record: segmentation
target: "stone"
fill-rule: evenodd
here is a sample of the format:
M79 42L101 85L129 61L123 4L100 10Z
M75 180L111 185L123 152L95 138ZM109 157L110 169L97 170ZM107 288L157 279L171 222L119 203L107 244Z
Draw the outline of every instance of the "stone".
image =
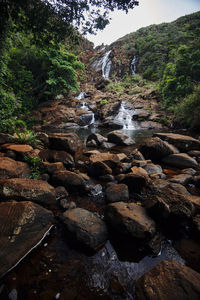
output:
M142 153L136 149L130 154L130 158L133 160L135 160L144 161L145 159Z
M183 168L182 173L192 175L192 176L196 174L196 170L195 170L191 168L186 168L188 169L184 169Z
M182 240L175 241L173 245L174 245L175 248L181 256L186 262L187 265L198 272L200 272L200 243L194 240L190 239L180 239Z
M6 157L0 157L0 179L17 178L29 178L30 176L30 171L29 167L26 163L13 160L13 159Z
M142 121L144 122L140 122L140 127L146 129L155 129L159 130L163 128L163 125L157 122L149 121Z
M131 237L134 238L145 240L152 238L156 232L156 227L155 223L148 215L146 209L134 203L117 202L110 204L106 207L106 219L113 228L121 233L126 234Z
M158 179L166 179L167 178L165 174L163 173L153 173L148 176L153 180Z
M142 167L144 168L147 164L149 162L146 160L134 160L132 164L133 166Z
M89 157L89 156L98 154L101 152L97 150L87 150L89 151L85 151L84 154L85 155Z
M66 187L60 186L59 186L55 188L56 198L57 202L58 201L64 198L65 200L69 195L66 189L64 188Z
M66 199L62 199L60 200L60 204L65 210L69 210L77 208L76 207L76 203L72 201L68 202L67 201Z
M135 144L135 141L122 131L120 130L116 130L111 132L107 135L108 141L109 142L110 142L120 146L129 146Z
M106 198L108 203L118 202L122 201L125 202L129 200L129 195L128 186L124 184L114 184L108 187L107 188L105 192Z
M70 154L65 151L53 150L48 149L44 149L39 152L39 156L42 160L50 162L62 162L66 168L70 167L74 167L74 160L71 154Z
M71 153L69 154L75 155L75 153L81 152L83 148L83 144L81 140L77 134L75 133L56 133L49 135L50 148L57 150L66 150L64 151Z
M93 213L81 208L76 208L74 209L68 210L62 215L61 219L65 225L67 230L76 238L76 240L82 243L90 248L94 250L96 250L105 244L105 243L107 239L107 229L105 224L103 220L102 220Z
M200 213L200 196L190 195L186 198L196 207L196 208Z
M144 169L147 171L148 175L156 173L163 173L162 167L160 165L156 165L152 163L148 163L145 167L144 165Z
M178 174L180 175L175 175L169 179L170 182L175 183L181 184L183 185L187 185L191 179L192 177L191 175L185 174Z
M155 138L150 138L145 141L145 142L139 149L142 153L146 159L150 159L154 161L159 161L163 158L171 154L179 153L178 149L166 142L157 137L153 137Z
M163 261L151 270L149 271L140 278L138 280L136 283L136 300L164 300L175 299L188 300L192 299L194 300L198 300L200 295L200 274L186 266L182 265L175 261Z
M103 142L101 145L101 148L104 149L109 150L116 146L116 144L107 142Z
M189 155L192 157L200 157L200 150L192 150L188 152L188 156Z
M60 124L62 123L73 122L75 117L75 113L74 109L70 108L65 105L62 105L55 103L55 100L50 103L45 103L45 107L40 108L39 110L41 115L41 119L46 121L45 122L44 129L48 128L46 127L54 126L55 128Z
M170 133L155 133L154 136L156 136L172 144L176 147L182 152L187 152L191 150L200 150L200 141L192 137L178 134Z
M126 154L122 153L118 153L115 155L117 155L120 161L121 162L126 161L128 158Z
M123 124L119 121L115 120L111 120L109 117L109 119L105 119L104 122L101 123L99 127L107 128L115 130L123 129Z
M84 179L81 175L74 172L69 171L67 170L63 170L65 171L60 171L53 174L52 179L53 183L57 186L61 185L65 187L67 190L72 191L83 191L85 188L86 184Z
M97 143L93 140L92 140L86 143L87 148L88 147L95 147L93 148L97 147Z
M186 195L190 195L190 193L188 191L182 184L178 183L170 183L169 186L170 188L180 194Z
M143 168L137 167L131 167L132 173L125 174L123 178L120 181L120 183L123 183L127 185L129 189L129 191L136 192L141 192L141 190L145 187L146 187L150 180L150 179L147 173Z
M188 155L184 153L181 153L177 154L172 154L168 156L167 156L162 160L163 162L164 163L168 165L182 169L189 168L196 168L198 165L195 159L192 158Z
M105 153L101 153L93 155L91 155L89 159L90 163L93 163L102 162L106 164L111 168L113 169L114 168L118 167L120 165L120 161L117 155L116 154L112 154L112 153L107 152Z
M98 162L95 162L89 165L88 169L87 173L88 171L89 176L96 178L97 178L107 175L111 175L112 173L112 169L105 163L100 161L96 161Z
M100 134L98 133L94 133L90 135L89 135L86 142L87 143L92 140L94 140L96 142L97 146L100 146L102 143L107 141L107 138L106 138Z
M21 260L23 258L41 242L52 225L54 219L52 212L51 212L36 204L31 202L4 202L0 203L0 277L2 276L18 264Z
M17 153L24 154L24 155L27 154L27 153L32 151L33 149L30 145L22 144L18 144L8 143L10 144L5 144L1 146L1 149L5 151L9 151L9 150L13 151Z
M10 179L0 180L0 193L1 197L5 200L10 200L10 199L14 200L23 201L30 201L47 205L55 204L56 200L55 193L55 189L45 181L39 180L27 179L17 178L14 178Z
M61 171L65 169L63 163L61 162L50 163L48 162L43 162L42 164L47 173L52 174L58 171Z
M39 140L41 140L43 144L47 147L49 146L49 136L44 132L37 132L37 136Z

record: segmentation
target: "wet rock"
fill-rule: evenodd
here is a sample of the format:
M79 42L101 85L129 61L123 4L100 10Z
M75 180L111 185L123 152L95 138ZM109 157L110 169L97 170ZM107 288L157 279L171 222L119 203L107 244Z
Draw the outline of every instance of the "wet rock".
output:
M114 184L108 187L107 188L105 194L106 194L106 198L108 203L119 202L121 201L125 202L129 200L129 195L128 186L124 184Z
M109 150L116 146L114 143L104 142L101 144L101 148L108 150Z
M61 219L66 226L67 230L71 233L73 234L77 241L78 241L93 249L93 250L97 250L100 247L106 242L107 238L107 229L105 223L98 217L93 214L93 213L81 208L74 208L76 209L69 210L64 213L61 218Z
M154 135L158 137L167 141L172 144L176 147L181 151L183 152L187 152L191 150L199 150L200 148L200 141L189 136L182 135L178 134L170 133L155 133Z
M16 202L4 202L0 203L0 277L11 269L41 241L52 224L53 220L53 215L51 212L36 204L31 202Z
M83 144L81 140L77 134L73 133L54 133L56 134L52 134L49 136L50 148L57 150L64 150L68 152L73 155L78 152L81 152L83 148Z
M144 145L142 145L139 149L142 153L146 159L151 159L155 161L158 161L167 156L171 154L174 154L180 152L175 147L157 137L155 137L153 138L147 139L147 140Z
M136 149L130 154L130 158L133 160L137 160L141 161L145 160L145 159L142 153Z
M62 162L66 168L75 166L74 165L74 160L71 154L70 154L65 151L54 150L44 149L39 152L39 156L42 160L52 162Z
M89 147L95 147L93 148L97 147L97 143L93 140L89 140L91 141L87 142L86 146Z
M162 160L163 162L164 163L171 166L183 169L186 168L196 168L198 165L195 159L192 158L188 155L184 153L181 153L177 154L172 154L168 156L167 156Z
M181 256L186 262L187 265L192 268L198 272L200 272L200 243L191 239L180 239L182 240L175 241L174 246Z
M4 151L12 151L18 154L25 155L33 150L33 149L30 145L22 144L16 144L8 143L10 144L5 144L1 146L1 149Z
M130 170L132 170L132 173L125 174L121 180L120 179L120 183L123 183L127 185L129 189L129 191L136 192L141 192L141 190L145 187L146 187L150 180L148 175L146 171L142 168L138 167L134 167Z
M106 138L100 134L98 133L94 133L90 135L89 135L87 139L87 143L92 140L94 140L99 147L102 143L107 141L107 138Z
M66 189L64 188L66 187L61 186L57 186L59 187L55 188L56 200L58 201L62 199L66 199L69 195Z
M108 142L114 143L114 144L122 146L129 146L135 144L135 141L122 131L118 130L116 130L111 132L110 132L107 137L108 138Z
M101 153L93 155L91 155L89 159L90 163L93 163L102 162L108 165L109 167L114 169L115 168L119 166L120 162L120 161L117 155L116 154L112 154L108 152L106 153Z
M160 165L156 165L152 163L148 163L145 167L144 165L144 169L147 171L148 175L156 173L163 173L162 167Z
M187 174L178 174L180 175L176 175L169 179L170 182L175 183L181 184L183 185L187 185L190 180L191 180L192 176Z
M188 169L184 169L183 168L182 173L192 175L192 176L196 174L196 170L195 170L191 168L186 168Z
M121 233L126 234L133 238L142 239L149 239L153 237L156 231L155 223L148 215L146 209L134 203L117 202L110 204L106 207L106 219L112 227Z
M0 183L0 194L3 199L6 200L13 199L11 200L30 201L38 203L50 205L51 204L55 204L56 199L55 194L55 189L45 181L40 180L26 179L17 178L13 178L11 179L1 180Z
M112 129L114 130L123 129L123 125L120 121L114 120L113 120L109 118L110 119L105 119L105 121L101 123L100 127Z
M29 167L26 163L13 160L13 159L6 157L0 157L0 179L15 178L29 178L30 176L30 171Z
M58 186L60 185L64 186L67 190L72 191L81 191L85 190L85 188L86 184L84 179L81 175L74 172L71 172L67 170L63 170L65 171L60 171L53 174L52 178L53 184L57 185Z
M44 168L47 172L47 173L52 174L58 171L61 171L65 169L63 163L61 162L50 163L48 162L43 162L42 164Z
M190 194L186 188L181 184L177 183L170 183L169 187L173 190L180 194L186 195L190 195Z
M140 126L141 128L154 129L158 129L156 130L160 129L159 130L163 128L162 124L158 123L159 122L147 121L142 121L144 122L140 122Z
M92 163L88 168L88 172L89 176L96 178L102 177L103 176L112 174L112 170L106 163L99 161Z
M136 300L147 300L145 299L153 300L166 300L173 299L190 300L188 299L198 300L200 295L200 284L199 286L200 278L200 274L193 270L185 266L181 265L175 261L163 261L154 268L148 272L139 279L136 284Z

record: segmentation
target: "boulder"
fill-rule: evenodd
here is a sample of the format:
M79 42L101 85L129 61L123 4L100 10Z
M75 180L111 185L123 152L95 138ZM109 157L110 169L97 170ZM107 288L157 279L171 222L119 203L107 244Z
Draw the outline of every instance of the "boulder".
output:
M108 152L104 153L102 153L91 155L89 159L90 163L93 163L102 162L106 164L111 168L113 169L119 166L120 165L120 161L118 156L116 154L112 154Z
M152 238L156 232L156 227L155 223L148 215L146 209L134 203L117 202L110 204L106 207L106 219L113 228L123 234L126 234L131 237L134 238L145 240Z
M177 183L170 183L169 186L171 189L180 194L186 195L190 195L190 194L186 188L181 184Z
M182 173L192 175L192 176L196 174L196 170L195 170L191 168L185 168L187 169L183 169L182 172Z
M110 132L107 137L108 138L108 142L110 142L120 146L129 146L135 144L135 141L122 131L120 130L117 130Z
M28 179L16 178L11 178L13 179L0 180L0 193L1 197L5 200L9 200L10 199L15 200L26 201L30 201L38 203L50 205L51 204L55 204L56 200L55 193L55 189L45 181L39 180Z
M66 168L75 166L74 165L74 160L71 154L70 154L65 151L53 150L48 149L44 149L39 152L39 156L42 160L50 162L62 162Z
M94 250L96 250L102 246L106 242L107 238L107 229L105 224L103 220L93 214L93 213L81 208L76 208L74 209L68 210L62 215L61 219L65 225L67 230L76 238L76 240L82 243L90 248Z
M87 143L92 140L94 140L99 147L102 143L107 141L107 138L106 138L100 134L98 133L94 133L90 135L89 135L87 139Z
M118 202L122 201L125 202L129 200L129 195L128 186L124 184L113 184L108 187L107 188L105 194L106 194L106 198L108 203Z
M105 121L100 124L99 127L107 128L112 129L114 130L123 129L124 124L123 126L122 122L116 120L112 120L109 118L110 119L105 119Z
M75 153L77 153L81 152L83 148L83 144L81 140L77 134L75 133L56 133L49 135L50 148L57 150L64 150L68 152L73 155L75 155Z
M98 162L95 162L89 165L88 169L87 173L88 171L89 176L96 178L102 177L103 176L112 174L112 169L105 163L100 161L96 161Z
M57 186L62 185L60 186L64 186L67 190L72 191L81 191L85 189L86 184L84 179L81 175L74 172L71 172L67 170L63 170L65 171L60 171L53 174L52 179L53 183Z
M43 162L42 164L47 173L52 174L56 172L61 171L65 169L64 166L62 162L54 162L56 163Z
M109 150L116 146L114 143L104 142L101 144L101 148L104 149Z
M144 169L147 171L148 175L158 173L163 173L162 167L160 165L156 165L152 163L147 163L145 167L144 165Z
M200 196L190 195L186 197L188 198L187 199L195 206L196 210L198 210L199 213L200 211Z
M65 105L61 105L54 102L56 101L53 102L48 104L51 104L48 106L47 107L48 103L44 104L47 106L40 108L40 111L41 119L46 121L44 127L52 126L53 125L56 129L56 126L62 122L66 123L69 122L73 122L75 117L75 113L74 109L70 108Z
M7 143L9 144L5 144L1 146L1 149L4 151L12 151L17 153L20 154L24 155L32 151L34 149L29 145L23 144L19 144Z
M29 178L30 176L30 171L29 167L26 163L13 160L13 159L6 157L0 157L0 179L17 178Z
M196 168L198 165L195 159L192 158L188 155L184 153L180 153L178 154L172 154L167 156L162 160L163 162L164 163L168 165L182 169L189 168Z
M144 121L140 122L140 127L146 129L154 129L161 130L163 127L163 125L157 122L149 121Z
M150 180L150 179L147 173L143 168L139 167L134 167L130 170L132 170L132 173L125 174L119 181L121 182L119 183L123 183L127 185L130 191L135 192L141 192L141 190L145 187L146 187Z
M21 260L23 258L41 242L52 225L53 219L53 215L51 212L36 204L31 202L4 202L0 203L0 277L2 276L18 264Z
M153 137L155 138L150 138L146 140L145 144L142 145L139 149L142 153L146 159L151 159L155 161L158 161L167 156L171 154L175 154L179 152L178 149L166 142L157 137Z
M200 150L200 141L189 136L182 135L178 134L170 133L155 133L154 136L156 136L172 144L176 147L182 152L187 152L191 150Z
M187 185L191 179L192 177L191 175L185 174L178 174L180 175L175 175L169 179L170 182L175 183L181 184L183 185Z
M200 274L193 270L188 267L181 265L175 261L163 261L156 266L141 277L136 283L136 300L165 300L174 299L188 300L192 299L194 300L198 300L200 296Z

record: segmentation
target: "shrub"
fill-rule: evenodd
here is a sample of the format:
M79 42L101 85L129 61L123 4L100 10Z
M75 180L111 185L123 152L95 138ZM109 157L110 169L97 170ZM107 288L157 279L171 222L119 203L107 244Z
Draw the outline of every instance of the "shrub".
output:
M29 166L31 171L31 175L30 178L33 179L39 179L39 177L40 177L43 170L42 167L42 161L39 157L35 156L25 156L24 160L26 161L24 162L27 162Z
M15 133L12 137L11 135L12 141L22 144L28 144L34 147L42 148L42 143L38 138L37 133L33 132L32 130L26 129L22 132L18 129L16 129Z

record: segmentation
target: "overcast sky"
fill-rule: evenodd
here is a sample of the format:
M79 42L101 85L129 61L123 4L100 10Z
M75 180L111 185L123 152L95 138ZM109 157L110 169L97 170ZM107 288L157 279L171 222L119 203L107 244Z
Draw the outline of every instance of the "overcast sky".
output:
M157 24L165 22L170 22L176 19L181 16L195 12L200 10L200 0L139 0L139 6L135 8L127 14L123 12L117 11L111 14L112 19L107 27L103 31L99 31L96 36L92 35L88 35L87 38L95 44L95 46L102 44L110 44L115 41L119 38L131 32L133 32L140 28L153 24Z

